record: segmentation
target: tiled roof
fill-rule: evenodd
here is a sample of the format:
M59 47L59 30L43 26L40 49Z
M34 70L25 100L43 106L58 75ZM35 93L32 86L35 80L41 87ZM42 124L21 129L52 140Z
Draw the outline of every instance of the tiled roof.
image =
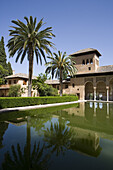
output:
M102 74L107 73L113 72L113 65L109 65L107 66L102 66L98 67L96 71L83 72L79 72L75 74L78 75L88 75L91 74L89 75L93 74L97 74L104 73Z
M108 66L104 66L98 67L96 72L113 72L113 65L106 65Z
M10 79L15 78L19 78L28 79L28 75L23 73L19 73L12 75L11 75L4 78L8 79L12 78ZM36 76L32 76L32 79L37 79L37 77Z
M99 55L97 56L101 56L101 55L97 49L89 48L85 48L87 49L83 49L76 52L72 54L69 55L72 56L76 56L81 55L85 53L95 52Z
M52 84L60 84L59 80L47 80L44 82L51 85ZM64 80L63 79L63 83L70 83L70 81Z

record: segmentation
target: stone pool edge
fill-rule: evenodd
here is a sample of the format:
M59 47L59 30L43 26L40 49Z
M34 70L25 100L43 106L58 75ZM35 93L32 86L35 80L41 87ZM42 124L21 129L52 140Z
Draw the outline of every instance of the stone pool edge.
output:
M79 101L67 102L59 103L47 104L41 105L27 106L22 107L8 108L1 109L0 112L1 113L12 111L15 111L28 110L41 108L52 107L64 105L75 104L76 103L87 102L87 100L77 100Z

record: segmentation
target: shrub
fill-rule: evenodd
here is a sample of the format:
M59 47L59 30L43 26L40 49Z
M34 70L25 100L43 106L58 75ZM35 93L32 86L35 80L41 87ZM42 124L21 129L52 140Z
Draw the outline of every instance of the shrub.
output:
M8 96L11 97L20 97L21 96L20 91L21 86L19 85L11 85L9 89L9 91Z
M78 100L79 99L75 96L65 96L61 97L57 96L58 97L54 96L56 97L15 97L17 98L13 97L1 97L0 100L0 109L5 108L19 107L24 106L30 106L42 104L60 103L65 102L69 102Z

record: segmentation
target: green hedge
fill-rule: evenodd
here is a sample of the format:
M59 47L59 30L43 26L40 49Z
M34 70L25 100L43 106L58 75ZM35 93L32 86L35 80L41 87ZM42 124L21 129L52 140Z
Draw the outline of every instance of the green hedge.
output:
M61 97L57 96L55 97L0 97L0 109L7 108L17 107L26 106L30 106L42 104L60 103L65 102L75 101L78 100L77 96L65 96Z

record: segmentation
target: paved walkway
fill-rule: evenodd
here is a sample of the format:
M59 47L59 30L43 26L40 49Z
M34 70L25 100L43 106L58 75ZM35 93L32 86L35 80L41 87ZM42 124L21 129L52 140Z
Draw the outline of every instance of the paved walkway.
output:
M20 107L10 108L0 109L0 113L14 111L28 110L33 109L44 108L48 107L52 107L64 105L75 104L75 103L88 102L86 101L91 102L98 102L109 103L113 103L113 101L109 101L95 100L97 101L91 100L80 100L71 102L57 103L50 104L38 105L30 106Z
M18 111L25 110L36 109L41 108L52 107L64 105L75 104L76 103L85 102L88 100L80 100L71 102L58 103L48 104L40 105L28 106L22 107L8 108L2 109L1 108L0 113L12 111Z

